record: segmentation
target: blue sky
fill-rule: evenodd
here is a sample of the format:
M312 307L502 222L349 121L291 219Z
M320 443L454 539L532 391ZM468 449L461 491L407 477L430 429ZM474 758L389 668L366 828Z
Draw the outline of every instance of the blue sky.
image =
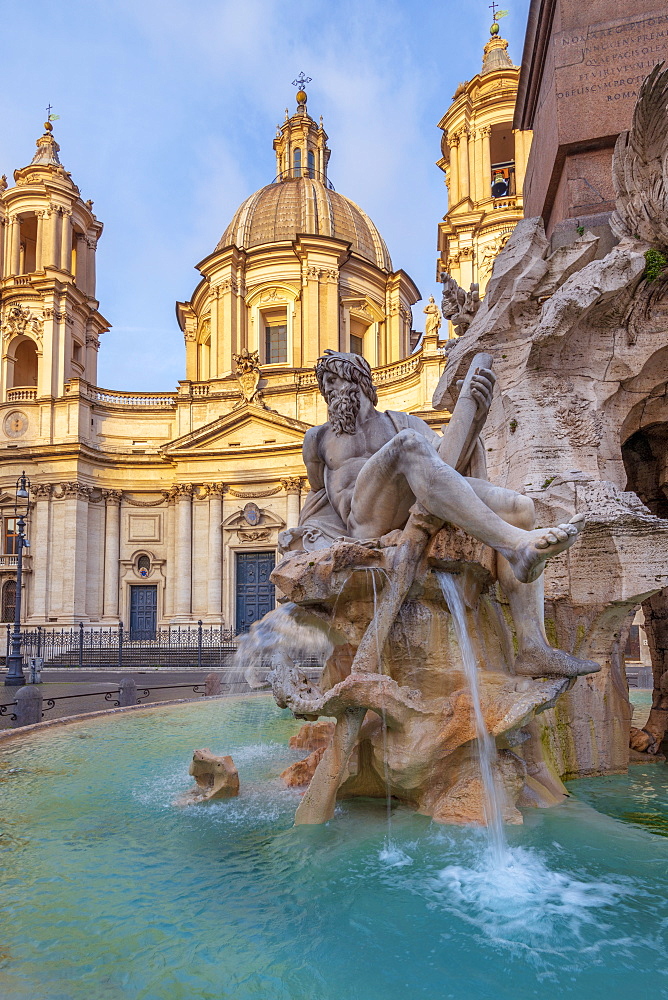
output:
M273 136L286 106L295 109L295 89L290 83L302 69L311 78L308 108L315 119L322 113L332 151L329 172L336 189L359 203L375 222L388 244L395 268L404 267L426 297L435 292L436 228L447 207L443 175L437 167L441 133L436 127L458 84L478 72L491 18L486 0L422 0L337 0L289 4L282 0L92 0L35 1L5 7L2 15L3 55L0 67L0 176L30 162L49 101L61 117L54 129L65 165L105 226L97 252L98 294L102 313L113 324L100 349L98 382L106 388L170 390L184 374L184 344L173 313L175 301L190 298L199 277L193 266L212 251L240 201L274 178ZM501 23L514 62L520 61L529 0L518 0ZM423 329L422 303L414 307L414 328Z

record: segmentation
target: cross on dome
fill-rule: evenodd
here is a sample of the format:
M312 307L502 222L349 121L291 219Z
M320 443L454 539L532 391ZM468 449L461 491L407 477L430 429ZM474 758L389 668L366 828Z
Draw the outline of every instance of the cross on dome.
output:
M292 85L297 87L302 90L305 86L305 85L311 82L312 78L305 75L303 71L301 71L299 76L292 82Z

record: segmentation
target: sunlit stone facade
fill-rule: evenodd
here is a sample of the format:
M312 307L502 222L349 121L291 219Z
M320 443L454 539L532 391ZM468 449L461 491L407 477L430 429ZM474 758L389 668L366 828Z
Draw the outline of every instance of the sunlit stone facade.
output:
M439 123L443 133L441 144L442 156L437 165L444 171L448 195L448 211L439 227L437 273L448 272L465 290L477 282L483 295L490 276L494 259L523 215L522 187L531 143L532 132L514 130L512 125L520 72L507 53L508 43L498 35L498 25L494 22L490 39L485 46L481 71L469 81L459 85L453 97L453 102Z
M49 126L30 165L15 172L15 186L0 185L2 384L0 388L0 512L3 542L0 565L4 620L10 618L15 561L12 527L14 483L24 467L33 484L24 581L24 619L28 624L125 623L132 626L139 601L154 608L154 625L203 621L242 629L274 603L267 577L276 554L278 531L296 524L307 485L300 452L304 431L327 417L312 367L325 348L362 351L373 365L381 407L416 412L438 426L443 418L430 409L430 399L445 362L438 344L438 319L432 315L420 348L412 354L412 306L421 296L407 273L395 269L379 231L360 208L333 189L329 181L327 134L309 115L303 90L294 114L277 130L275 180L244 201L217 246L199 265L202 278L189 301L176 304L186 349L185 377L173 391L134 393L98 388L96 366L100 335L108 329L95 297L95 248L103 228L61 164Z

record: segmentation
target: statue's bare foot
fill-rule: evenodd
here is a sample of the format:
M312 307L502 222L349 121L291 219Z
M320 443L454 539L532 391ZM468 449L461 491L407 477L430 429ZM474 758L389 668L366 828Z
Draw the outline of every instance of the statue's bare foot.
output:
M551 528L528 531L524 538L510 554L503 552L511 566L516 577L521 583L531 583L540 576L548 559L557 555L571 546L576 540L585 523L584 515L578 513L567 523L563 523Z
M545 645L523 650L517 655L514 666L514 672L518 675L534 677L555 677L572 678L600 671L600 665L594 661L580 659L562 650Z

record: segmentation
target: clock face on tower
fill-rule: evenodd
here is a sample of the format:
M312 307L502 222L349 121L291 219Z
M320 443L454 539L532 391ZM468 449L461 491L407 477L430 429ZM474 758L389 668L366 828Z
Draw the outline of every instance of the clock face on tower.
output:
M27 431L29 422L28 417L21 411L15 410L8 413L4 420L3 425L4 432L7 437L14 438L22 436Z

